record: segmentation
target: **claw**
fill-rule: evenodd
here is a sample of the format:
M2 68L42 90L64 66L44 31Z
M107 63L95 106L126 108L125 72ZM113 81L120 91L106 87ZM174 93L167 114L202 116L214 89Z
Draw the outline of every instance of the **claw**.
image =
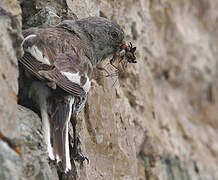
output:
M81 143L78 137L77 136L77 140L76 143L73 148L73 159L76 161L82 162L86 160L89 165L89 159L81 153L81 147L80 149Z
M75 161L84 162L86 159L88 165L89 163L89 159L85 156L76 150L76 151L73 152L73 158Z

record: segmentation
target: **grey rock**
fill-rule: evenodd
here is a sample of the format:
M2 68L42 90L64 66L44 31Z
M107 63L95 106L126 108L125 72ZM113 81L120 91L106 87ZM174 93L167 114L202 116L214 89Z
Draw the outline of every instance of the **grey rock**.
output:
M16 108L17 104L16 100L16 96L18 89L18 85L17 80L18 76L17 61L17 57L21 57L22 53L21 46L22 35L21 34L21 9L17 0L12 1L1 0L0 3L0 180L20 180L22 172L22 163L21 158L17 152L13 150L12 146L15 145L15 139L19 139L20 133L19 123L16 118Z
M58 176L55 169L53 169L53 167L49 165L49 160L46 151L45 147L46 147L43 141L43 137L41 131L41 120L35 113L30 110L19 105L18 106L17 113L17 117L20 124L21 130L21 135L23 144L21 149L23 154L22 158L23 164L22 163L23 171L23 177L29 180L54 180L58 179Z
M61 19L62 18L58 16L56 10L53 8L49 8L51 7L46 6L37 13L31 17L29 18L27 22L25 22L23 29L24 27L24 29L28 27L44 27L53 26L59 23L60 23Z
M18 89L17 79L18 75L17 64L17 57L20 57L22 53L21 48L21 42L22 38L21 31L21 10L19 5L17 1L10 1L2 0L0 3L0 96L0 124L1 124L0 128L0 132L5 136L11 139L19 137L20 131L19 133L19 128L18 123L16 120L16 96Z
M20 179L22 172L22 164L21 157L13 150L10 147L7 143L1 140L0 141L0 180L20 180Z

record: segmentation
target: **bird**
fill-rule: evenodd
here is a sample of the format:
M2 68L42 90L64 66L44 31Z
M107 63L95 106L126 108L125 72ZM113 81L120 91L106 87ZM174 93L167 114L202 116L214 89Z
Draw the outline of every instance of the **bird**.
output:
M53 27L42 28L34 27L23 31L24 38L21 44L24 50L24 54L22 58L18 59L20 72L24 78L19 83L19 91L18 96L20 104L32 102L41 116L42 122L42 128L48 156L50 159L62 164L63 173L68 173L71 169L70 152L75 160L83 161L88 158L83 155L79 150L80 141L77 136L76 129L77 121L79 112L83 109L87 99L88 93L91 87L91 83L93 72L93 68L104 60L118 51L123 44L125 44L124 37L124 32L120 25L102 17L90 17L76 20L65 20ZM69 151L69 141L68 124L71 120L73 128L73 152Z

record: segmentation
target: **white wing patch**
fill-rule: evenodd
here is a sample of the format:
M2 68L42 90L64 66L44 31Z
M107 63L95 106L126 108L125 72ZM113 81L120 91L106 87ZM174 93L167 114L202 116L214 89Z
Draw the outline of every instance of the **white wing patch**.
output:
M88 76L86 76L87 80L85 84L82 86L81 83L80 78L82 77L78 74L80 73L63 72L60 73L68 78L67 79L74 83L75 83L81 86L86 93L90 90L91 84L90 80L89 80Z
M42 63L49 65L50 65L50 62L48 58L43 56L43 53L39 50L37 46L34 45L25 49L23 50L27 52L28 52L39 61ZM23 40L21 45L23 46L26 41L30 41L32 39L37 37L37 35L33 34L32 34L28 36Z
M29 53L39 61L42 63L49 65L50 65L50 62L48 58L43 56L42 52L39 50L37 46L33 45L32 47L28 47L25 51L29 52Z
M79 73L75 73L65 72L61 71L61 74L67 77L68 81L69 79L70 81L80 85L80 77Z
M91 81L89 80L88 76L86 76L87 80L83 87L84 91L87 93L90 89L91 85Z

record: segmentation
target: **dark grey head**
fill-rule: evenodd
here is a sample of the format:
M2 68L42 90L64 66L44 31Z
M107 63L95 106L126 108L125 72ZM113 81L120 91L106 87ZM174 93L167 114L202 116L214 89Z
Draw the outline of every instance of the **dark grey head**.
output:
M75 33L91 47L91 50L93 54L93 65L95 65L99 63L103 60L110 55L112 55L124 42L124 33L120 26L118 24L114 23L107 19L100 17L91 17L82 19L76 21L66 20L59 24L58 27L63 27L74 32Z

